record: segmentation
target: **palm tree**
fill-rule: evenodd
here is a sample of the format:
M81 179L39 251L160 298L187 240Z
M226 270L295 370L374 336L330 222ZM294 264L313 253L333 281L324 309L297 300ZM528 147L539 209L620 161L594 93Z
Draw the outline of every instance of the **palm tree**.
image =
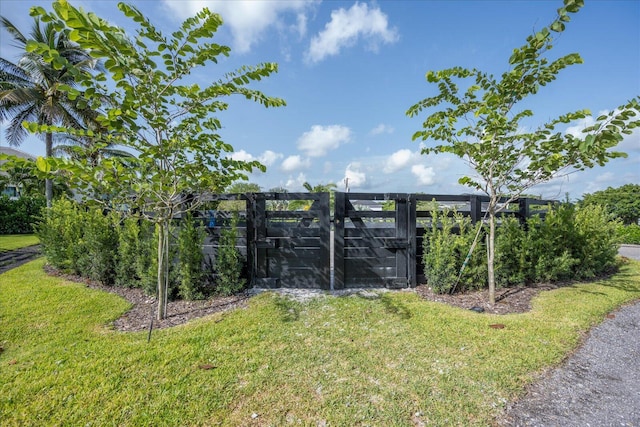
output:
M330 192L330 211L333 211L334 205L334 190L338 186L334 183L330 182L326 184L321 183L313 186L308 182L303 182L303 188L311 193ZM312 200L294 200L289 203L289 209L294 210L307 210L311 208L312 204Z
M103 147L99 147L92 138L73 135L58 134L53 136L54 142L53 153L57 156L65 156L75 160L79 160L83 161L89 166L94 167L100 164L102 160L110 158L119 158L125 166L133 167L136 156L127 151L116 148L115 144L110 144Z
M0 24L13 38L16 47L24 51L16 64L4 58L0 58L0 121L10 121L6 131L6 139L11 146L19 146L27 135L26 129L22 126L22 122L35 122L42 125L60 125L82 129L87 121L96 115L89 107L79 105L80 97L72 101L60 89L60 85L75 86L75 80L66 67L57 69L39 54L26 51L27 43L32 40L46 45L55 50L70 63L85 72L95 68L97 63L86 50L80 48L68 38L67 33L56 31L52 24L45 24L35 17L29 39L14 25L4 17L0 17ZM53 135L45 132L44 137L47 158L53 155ZM47 206L51 206L53 195L53 185L51 179L46 179L46 190Z

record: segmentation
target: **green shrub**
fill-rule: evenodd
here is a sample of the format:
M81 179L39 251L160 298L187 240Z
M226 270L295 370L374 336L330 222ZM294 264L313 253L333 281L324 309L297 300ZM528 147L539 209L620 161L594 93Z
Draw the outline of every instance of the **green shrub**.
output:
M528 223L528 236L531 249L529 255L533 269L529 273L530 280L535 282L573 279L574 266L579 262L577 255L584 243L575 226L575 207L567 203L549 211L544 220L530 219Z
M75 247L77 255L76 268L76 272L81 275L100 282L106 285L114 285L116 276L116 266L118 242L118 235L114 225L113 217L110 215L105 215L101 210L95 208L84 211L78 217L82 222L82 237Z
M131 217L123 219L114 216L114 220L116 224L116 228L118 239L118 245L115 284L122 287L141 287L141 279L138 270L139 258L145 255L142 250L142 243L140 240L140 232L139 218Z
M51 264L62 271L69 272L96 280L108 285L115 283L118 239L112 217L103 214L100 209L81 207L69 200L61 199L53 202L51 209L45 210L42 220L35 227L36 234L41 241L44 253Z
M40 218L43 209L46 204L45 198L37 196L29 197L22 197L16 200L11 200L8 196L4 195L0 197L0 234L26 234L33 233L34 226Z
M598 205L584 206L575 212L575 226L581 245L577 250L576 257L579 261L576 267L576 277L583 279L591 278L603 273L611 271L615 267L618 248L616 241L616 231L619 226L620 222L612 221L606 209Z
M507 286L524 283L531 280L530 240L528 235L518 219L511 217L507 217L502 220L502 224L497 228L495 244L495 276L497 286Z
M188 300L202 299L206 297L203 265L204 261L203 246L206 234L204 228L201 224L197 224L190 212L182 220L178 236L178 293L181 298Z
M246 281L242 276L242 272L244 261L240 252L236 247L237 237L238 233L237 230L238 216L234 215L228 228L222 228L220 240L215 262L216 280L215 287L216 293L223 295L231 295L240 291L245 287Z
M426 231L423 242L424 250L423 260L424 272L428 283L435 292L440 293L479 288L483 287L486 282L486 260L482 234L470 258L467 262L464 270L457 285L458 277L477 232L481 224L473 226L470 219L458 213L454 213L452 218L448 216L448 211L441 212L435 207L431 210L432 220L432 227Z
M632 224L630 225L620 225L616 228L616 232L615 239L617 243L622 244L631 244L640 245L640 225L636 224Z
M569 204L564 204L557 208L550 210L544 220L536 216L527 220L527 231L519 227L518 222L514 219L504 219L502 226L498 228L496 240L496 280L503 285L564 280L578 280L590 278L609 271L614 267L617 250L615 243L615 232L619 227L618 223L610 220L610 216L602 207L595 205L577 208Z
M79 251L76 247L81 240L83 231L82 226L81 214L76 203L66 199L62 199L54 201L51 208L45 210L42 218L34 227L35 233L41 241L42 249L50 264L59 269L66 272L77 272L77 258Z

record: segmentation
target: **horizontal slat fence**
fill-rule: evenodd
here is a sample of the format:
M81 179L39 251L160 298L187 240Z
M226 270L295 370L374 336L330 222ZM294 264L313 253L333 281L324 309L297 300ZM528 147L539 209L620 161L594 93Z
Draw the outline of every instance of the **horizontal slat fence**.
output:
M470 218L473 223L485 219L489 200L487 196L471 195L442 195L399 193L352 193L334 192L334 214L330 213L330 193L256 193L216 195L209 201L244 201L245 210L234 214L239 215L237 247L247 261L247 279L252 287L263 288L287 287L292 288L335 289L374 287L402 288L415 286L424 281L422 260L425 229L439 225L432 223L431 209L446 210L452 215L454 211ZM214 261L221 232L228 225L234 213L212 210L199 212L207 227L207 237L203 250ZM524 198L513 201L498 214L498 222L505 216L513 216L523 222L532 215L545 216L548 206L558 201Z

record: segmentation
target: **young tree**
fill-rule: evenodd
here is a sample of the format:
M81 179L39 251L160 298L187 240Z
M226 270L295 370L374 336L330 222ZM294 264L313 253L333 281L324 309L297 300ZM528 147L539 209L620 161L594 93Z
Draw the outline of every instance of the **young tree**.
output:
M286 102L246 87L249 83L269 76L277 71L277 64L267 63L226 73L218 80L205 87L190 82L189 77L195 70L218 61L218 56L229 56L230 48L210 41L222 23L220 16L204 9L195 16L187 19L170 35L163 34L135 7L120 2L117 8L139 26L132 38L122 29L90 13L74 7L64 0L53 3L54 12L48 13L40 7L32 8L32 14L52 22L54 26L83 48L90 49L94 56L103 59L107 74L91 75L77 69L70 70L84 89L84 94L92 108L108 105L97 119L103 132L74 132L79 136L92 138L98 146L120 146L137 154L135 165L131 166L131 160L118 157L104 158L97 166L71 159L49 161L45 168L63 168L72 172L75 183L89 190L88 194L102 194L105 202L115 206L136 206L154 222L158 231L157 264L158 319L165 318L168 287L169 228L172 219L178 215L198 208L208 193L220 191L233 181L246 178L245 174L256 168L265 170L260 163L232 160L233 147L223 141L218 132L222 124L214 114L229 107L223 98L236 94L268 107L284 106ZM33 42L26 47L51 59L54 64L68 65L51 46ZM69 86L64 88L72 98L80 93ZM108 76L114 82L110 85L106 84ZM42 126L28 125L36 131Z
M62 85L75 85L73 76L63 62L82 71L92 70L98 63L88 52L69 39L67 33L56 30L52 24L41 22L39 18L34 19L33 27L30 34L24 35L13 23L1 16L0 24L13 38L16 47L24 51L18 62L14 63L4 58L0 58L0 121L11 120L6 130L7 141L13 146L20 145L28 133L23 127L23 121L32 121L44 125L60 125L80 129L84 127L86 121L93 116L92 111L79 102L78 97L70 98L61 90ZM39 53L27 48L32 43L39 43L55 50L63 61L51 62ZM47 157L53 156L53 132L44 132L45 152ZM53 198L53 181L47 177L45 190L48 208Z
M626 154L610 150L623 139L622 134L630 134L640 123L637 117L640 107L638 97L596 119L596 123L584 129L579 138L556 129L560 126L584 118L590 114L587 110L571 112L554 119L532 131L525 131L520 122L533 116L533 112L528 109L517 110L519 103L536 94L541 88L554 80L559 72L571 65L582 63L580 55L574 52L551 61L548 54L555 41L555 35L562 33L570 19L569 14L578 12L583 5L583 0L565 0L551 24L528 37L524 45L514 50L509 59L510 69L497 78L490 74L478 70L459 67L427 72L426 78L429 83L437 84L439 94L427 98L412 106L407 112L407 116L414 117L426 109L434 107L442 108L429 114L423 124L423 129L413 134L413 139L437 141L436 145L422 149L423 153L451 153L466 160L478 176L463 176L458 182L489 195L488 217L489 229L488 276L490 304L495 303L495 276L494 271L496 214L531 187L550 180L565 173L571 168L579 170L605 164L609 160Z

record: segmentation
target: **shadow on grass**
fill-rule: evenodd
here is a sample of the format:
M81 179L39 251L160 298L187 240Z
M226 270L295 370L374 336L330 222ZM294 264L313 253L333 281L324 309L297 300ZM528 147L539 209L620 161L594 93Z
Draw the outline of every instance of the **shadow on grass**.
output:
M410 311L407 306L398 301L393 299L391 296L392 295L384 294L380 296L380 301L384 307L386 312L397 316L402 319L409 319L412 317L412 313Z
M625 265L629 263L629 260L623 258L619 263L616 270L602 277L598 277L585 283L594 283L598 285L637 295L637 297L640 297L640 282L637 275L632 268L625 268ZM568 286L574 288L579 292L595 295L605 295L604 292L591 291L583 288L579 288L577 286L586 282L576 282Z
M299 320L300 315L301 307L300 303L289 298L284 297L280 296L276 296L274 304L280 313L280 319L284 322L293 322Z

